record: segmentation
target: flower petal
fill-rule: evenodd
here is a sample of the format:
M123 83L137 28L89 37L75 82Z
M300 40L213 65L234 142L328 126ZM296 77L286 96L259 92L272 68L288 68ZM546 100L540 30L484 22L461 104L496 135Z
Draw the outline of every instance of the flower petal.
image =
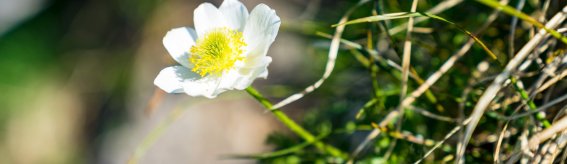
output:
M189 80L196 80L201 78L199 75L191 71L190 69L183 66L172 66L170 67L164 68L164 69L160 71L158 75L154 81L154 84L163 90L168 93L181 93L185 90L183 88L184 84L184 81Z
M250 63L245 67L240 69L240 72L243 73L248 72L251 78L252 76L251 80L253 80L257 78L267 78L268 72L267 68L270 63L272 62L272 58L268 56L263 56L265 57L262 57L258 60L254 61L254 63Z
M171 30L167 33L163 39L164 46L169 53L175 61L188 68L192 68L192 64L189 63L189 52L190 48L194 45L197 38L196 32L192 28L186 27L182 27L180 28L176 28Z
M231 90L235 89L242 90L249 86L253 83L251 82L254 80L248 80L250 79L249 75L241 74L239 71L235 70L231 70L229 71L223 75L219 85L219 88L226 90Z
M247 65L250 67L243 67L238 69L232 70L224 74L219 85L219 88L229 90L237 89L242 90L246 88L251 85L256 78L266 78L268 74L267 67L272 60L271 57L264 56L258 63L253 63L256 65Z
M198 79L185 80L183 84L184 91L189 95L192 96L203 96L209 98L214 98L219 94L227 90L220 88L219 87L220 79L219 77L209 76L205 76L204 78Z
M268 65L272 62L272 58L268 56L266 57L265 57L261 65L255 69L254 73L257 77L258 78L262 78L266 79L268 75L268 68L267 70Z
M217 28L226 27L227 27L227 25L224 17L222 13L215 6L210 3L204 3L200 5L194 10L194 23L196 31L199 37L203 37L207 31Z
M240 1L236 0L224 0L224 1L219 8L220 12L224 15L227 25L231 28L235 29L239 31L243 31L245 25L249 15L247 8Z
M248 44L248 56L256 56L260 55L263 56L266 54L269 47L274 41L279 29L281 22L280 18L276 14L274 10L264 4L260 4L252 10L248 19L245 26L243 33L245 42Z

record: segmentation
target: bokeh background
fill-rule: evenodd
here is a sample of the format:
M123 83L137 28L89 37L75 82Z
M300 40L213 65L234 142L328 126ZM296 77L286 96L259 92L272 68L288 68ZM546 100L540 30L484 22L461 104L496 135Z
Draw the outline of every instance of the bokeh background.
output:
M161 69L175 63L163 48L162 39L166 32L173 28L193 25L193 11L203 0L0 0L0 163L32 164L43 163L91 163L120 164L136 158L138 163L256 163L254 159L233 157L237 155L261 154L294 146L305 142L290 132L252 98L243 91L226 92L215 99L197 98L179 94L165 94L153 85L154 78ZM372 128L371 123L378 122L399 104L400 74L393 68L381 65L375 77L369 76L371 72L352 55L369 55L342 47L335 71L321 88L282 109L315 135L328 134L324 141L351 153ZM281 31L267 54L273 58L268 79L258 79L252 84L267 97L275 102L303 89L320 78L324 70L330 43L329 39L314 34L318 32L333 34L332 26L358 0L242 0L250 12L258 3L264 3L275 9L282 20ZM438 102L421 97L413 104L430 112L453 118L469 113L485 88L482 82L470 87L470 100L461 101L464 90L479 77L470 76L481 62L490 65L486 76L499 74L503 67L496 61L489 59L482 48L474 45L468 54L431 88ZM424 78L434 72L456 51L461 47L468 37L456 28L439 21L425 21L417 25L413 40L412 64L416 73ZM396 137L385 135L371 144L361 157L367 163L383 163L382 157L389 153L391 163L409 163L421 158L430 147L400 140L389 150ZM367 46L367 35L377 44L370 45L394 62L400 63L401 47L405 36L402 32L385 38L377 23L348 26L342 38ZM496 133L504 122L495 118L488 118L481 122L467 152L467 161L476 163L491 162ZM471 31L477 30L486 20L492 9L472 1L452 0L456 5L438 14ZM418 138L441 139L456 124L441 121L410 112L403 119L402 133L411 132ZM516 51L507 49L511 16L501 14L492 26L481 32L479 36L505 64ZM310 147L273 160L268 159L263 162L299 163L329 162L335 160ZM556 13L567 1L552 0L547 12L540 12L541 2L534 0L527 0L523 11L536 18L545 18ZM452 139L432 156L429 162L451 161L457 139ZM520 20L516 33L516 50L528 40L533 32L532 26ZM408 11L412 1L383 0L385 13ZM551 97L558 97L567 93L564 79L553 89L546 91L546 101L538 96L537 105L543 104ZM369 3L355 10L351 18L370 16L377 3ZM362 119L354 119L357 113L372 97L378 100ZM420 0L417 11L425 11L445 1L437 0ZM554 43L548 54L563 54L564 45ZM403 27L407 19L388 21L388 27ZM413 80L409 80L409 92L420 86ZM560 103L549 110L553 114L560 110L564 103ZM514 96L514 90L510 86L502 93ZM534 76L524 76L528 87ZM218 7L223 0L208 0ZM509 105L520 106L521 102L517 100ZM509 5L516 5L521 0L514 0ZM510 111L494 110L506 114ZM517 140L510 139L511 146ZM529 71L540 71L530 67Z
M193 26L193 10L204 1L194 0L0 0L0 163L126 163L149 134L161 127L166 127L162 134L140 159L140 163L251 163L251 160L233 160L222 157L233 154L255 154L270 151L272 147L265 142L268 134L276 130L286 133L270 114L265 112L257 103L243 92L229 92L214 100L189 97L185 95L165 95L154 87L153 80L162 68L174 64L162 45L162 38L169 29L184 26ZM311 53L301 30L282 30L269 53L275 60L270 66L270 76L268 80L258 80L253 84L269 91L271 96L282 97L292 93L283 86L293 84L303 86L316 79L321 70L305 58L325 58ZM321 1L285 0L243 0L250 11L256 4L265 3L275 9L284 22L314 19ZM350 2L326 1L325 7L331 9ZM289 109L298 118L302 112ZM207 1L219 6L222 0ZM179 115L163 126L175 113ZM331 13L337 17L341 13ZM269 83L271 87L262 87Z

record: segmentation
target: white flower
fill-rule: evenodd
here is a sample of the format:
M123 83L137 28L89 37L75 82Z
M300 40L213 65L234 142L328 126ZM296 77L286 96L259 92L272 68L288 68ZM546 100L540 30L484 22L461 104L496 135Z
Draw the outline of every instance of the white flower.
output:
M169 31L163 39L163 44L169 53L180 65L167 67L160 72L153 83L168 93L185 93L191 96L204 96L212 99L224 91L237 89L242 90L248 87L257 78L266 78L268 74L267 66L272 61L271 57L266 56L268 49L275 39L281 22L274 10L264 4L257 5L249 14L247 8L237 0L225 0L218 9L210 3L203 3L194 10L194 20L195 30L189 27L176 28Z

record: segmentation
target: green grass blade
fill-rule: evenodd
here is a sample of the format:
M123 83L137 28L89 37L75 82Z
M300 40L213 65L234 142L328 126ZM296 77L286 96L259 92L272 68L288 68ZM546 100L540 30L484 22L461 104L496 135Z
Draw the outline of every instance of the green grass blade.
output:
M456 26L459 30L470 36L471 38L483 48L483 50L487 52L489 56L495 60L497 60L497 56L477 37L469 31L453 22L436 15L420 12L402 12L398 13L394 13L375 16L372 16L361 18L346 22L342 24L336 24L332 26L335 27L339 25L349 25L369 22L373 22L394 19L398 19L412 17L420 16L424 16L437 20Z
M552 29L546 28L544 24L541 23L535 19L524 13L515 9L515 8L505 5L500 4L496 1L490 0L477 0L478 2L493 8L502 10L505 13L519 18L525 21L530 23L539 28L543 29L549 33L554 37L558 39L564 43L567 44L567 37L566 37L562 35L558 32Z
M304 142L285 149L283 149L276 151L268 153L261 154L243 155L231 155L227 156L228 158L245 159L261 159L274 158L287 155L301 151L308 146L320 141L320 140L329 135L329 133L320 136L316 138L316 140Z
M392 13L374 16L372 16L361 18L346 22L342 24L338 24L332 25L332 27L336 27L340 25L348 25L361 23L376 22L386 20L399 19L404 18L406 18L418 16L422 15L418 13L406 12L400 12L396 13Z

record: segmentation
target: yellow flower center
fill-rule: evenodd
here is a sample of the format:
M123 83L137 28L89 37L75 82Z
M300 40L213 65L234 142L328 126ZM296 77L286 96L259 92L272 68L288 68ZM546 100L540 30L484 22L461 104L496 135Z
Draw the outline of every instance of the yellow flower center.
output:
M243 39L242 31L241 32L227 28L217 28L206 33L204 37L197 39L196 43L190 50L190 54L189 61L194 64L192 71L204 76L208 74L212 74L219 75L230 68L234 66L235 62L243 59L243 49L246 45Z

